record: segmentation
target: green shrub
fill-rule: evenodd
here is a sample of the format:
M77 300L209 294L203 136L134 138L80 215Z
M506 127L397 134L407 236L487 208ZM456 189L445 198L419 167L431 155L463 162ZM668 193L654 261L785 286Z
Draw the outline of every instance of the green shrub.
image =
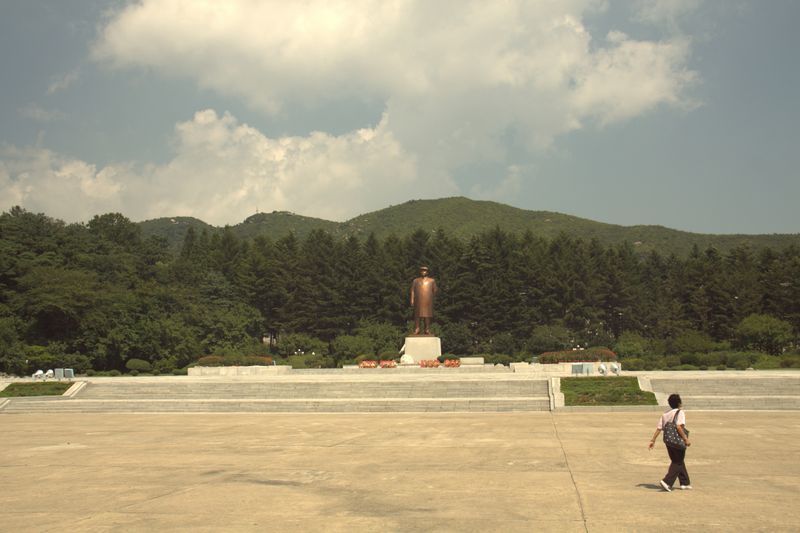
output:
M111 377L116 377L121 376L121 372L118 370L114 369L109 371L108 371L104 374Z
M788 322L769 315L752 314L741 321L736 330L737 340L737 345L742 348L763 351L775 355L781 354L784 349L792 343L792 325Z
M501 333L492 337L490 344L492 353L499 354L507 354L514 353L517 349L517 343L515 337L509 333Z
M139 371L135 369L131 370L129 372L130 377L131 376L137 376L139 375Z
M716 367L716 370L723 370L721 371L727 370L727 366L725 364L721 364Z
M211 355L202 357L196 361L195 366L269 366L273 365L273 358L266 356L244 355L228 355L224 356L216 355Z
M800 355L794 354L787 354L780 357L780 368L800 368Z
M624 361L624 369L631 371L637 371L644 370L644 360L640 358L625 358Z
M681 358L678 356L668 356L663 358L662 368L670 368L679 366L681 363Z
M82 354L66 353L63 343L52 343L46 346L30 345L23 347L24 360L28 360L21 373L28 376L34 371L40 369L44 370L56 368L70 368L74 369L76 373L83 373L92 366L88 357Z
M732 352L727 354L726 355L726 363L727 367L742 370L746 369L754 364L762 354L755 352Z
M614 349L620 358L635 357L639 357L649 352L648 347L648 341L642 336L634 332L626 331L620 335L617 341L614 345Z
M221 356L215 355L206 356L202 357L196 361L195 366L224 366L223 362L224 358Z
M149 372L153 366L149 362L141 359L132 358L127 361L125 366L131 373L135 371L137 372Z
M544 364L552 364L562 362L610 361L617 361L616 354L607 348L599 347L591 347L584 350L567 350L555 352L548 352L541 354L538 358L538 362Z
M673 368L673 370L685 371L692 370L696 370L700 369L696 366L691 364L681 364Z
M761 370L776 369L781 368L781 358L774 356L766 355L766 354L759 357L753 364L753 368Z
M328 344L320 339L317 339L305 334L294 333L292 334L286 334L279 337L277 346L278 352L281 356L286 357L293 355L297 355L297 351L307 354L328 355Z
M706 354L698 353L682 353L678 355L680 360L681 364L698 365L702 363L704 358Z
M686 353L709 352L717 349L717 345L710 336L702 332L694 330L687 330L682 332L668 343L668 351L673 354L678 353Z
M160 374L170 374L174 368L178 367L176 360L173 358L166 358L156 361L153 365L153 372Z
M373 339L365 336L349 335L340 335L333 341L332 346L333 351L336 355L337 359L342 360L352 360L360 356L366 355L375 358L377 348Z
M502 364L508 366L511 362L515 362L516 360L513 356L506 354L486 354L488 355L483 355L485 364Z
M315 355L306 354L304 355L292 355L287 358L287 363L293 368L301 369L306 368L328 368L335 367L335 363L332 358L317 354Z
M709 366L707 367L718 366L723 364L727 361L727 357L726 352L712 352L708 353L700 353L696 354L696 363L694 364Z
M176 368L172 370L172 374L177 376L182 375L188 375L188 369L184 368Z
M378 322L366 321L361 321L355 331L356 336L362 337L372 340L373 352L393 352L395 358L402 343L401 340L405 333L399 328L391 324Z
M448 351L459 353L467 353L472 345L473 333L467 324L455 322L445 324L442 328L442 342Z
M534 353L540 353L561 351L569 347L575 335L568 329L559 325L544 325L535 327L526 344L527 348Z

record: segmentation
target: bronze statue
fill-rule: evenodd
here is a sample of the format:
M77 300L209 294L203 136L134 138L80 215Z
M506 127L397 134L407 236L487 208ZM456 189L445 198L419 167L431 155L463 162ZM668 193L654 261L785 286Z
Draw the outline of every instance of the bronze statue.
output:
M433 316L433 309L434 299L437 292L437 288L435 279L428 276L429 270L427 266L420 266L420 277L415 278L412 283L410 294L410 303L414 310L415 329L413 334L420 335L420 323L422 322L424 329L424 335L431 335L430 330L430 323Z

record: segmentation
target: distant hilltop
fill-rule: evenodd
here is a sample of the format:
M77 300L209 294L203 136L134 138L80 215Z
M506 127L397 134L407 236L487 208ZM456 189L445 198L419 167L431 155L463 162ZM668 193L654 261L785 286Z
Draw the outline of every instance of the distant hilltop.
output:
M248 240L262 235L276 240L292 232L301 239L314 230L323 230L342 238L352 235L365 238L370 234L382 239L391 234L402 237L420 229L429 232L444 231L449 235L464 239L498 227L506 232L521 234L530 231L533 235L550 239L562 233L589 240L596 239L605 246L630 242L640 254L655 251L667 255L687 256L695 245L701 250L712 247L723 253L744 244L754 250L766 248L780 249L790 246L800 246L800 234L738 235L723 235L691 233L653 225L619 226L554 212L526 210L491 201L476 201L461 196L431 200L414 200L361 215L342 223L280 211L256 214L229 228L237 237ZM157 235L165 238L174 249L179 248L189 227L194 227L196 231L221 232L222 228L212 226L194 217L164 217L139 223L144 236Z

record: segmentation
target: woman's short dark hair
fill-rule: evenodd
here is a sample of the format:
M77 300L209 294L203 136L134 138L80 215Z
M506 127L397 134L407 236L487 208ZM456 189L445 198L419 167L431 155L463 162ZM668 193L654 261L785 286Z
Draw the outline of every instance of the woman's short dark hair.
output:
M681 398L679 394L671 394L668 398L668 402L670 406L670 407L674 409L679 407L682 403Z

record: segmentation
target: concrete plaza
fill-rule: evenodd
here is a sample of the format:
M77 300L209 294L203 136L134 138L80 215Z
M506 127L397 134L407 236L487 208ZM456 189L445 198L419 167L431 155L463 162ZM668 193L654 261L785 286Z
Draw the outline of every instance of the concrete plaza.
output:
M669 462L661 442L651 453L646 446L656 424L657 412L579 412L388 414L0 414L0 530L8 531L362 531L797 531L800 527L800 411L687 412L694 443L686 457L695 490L662 493L657 485Z

